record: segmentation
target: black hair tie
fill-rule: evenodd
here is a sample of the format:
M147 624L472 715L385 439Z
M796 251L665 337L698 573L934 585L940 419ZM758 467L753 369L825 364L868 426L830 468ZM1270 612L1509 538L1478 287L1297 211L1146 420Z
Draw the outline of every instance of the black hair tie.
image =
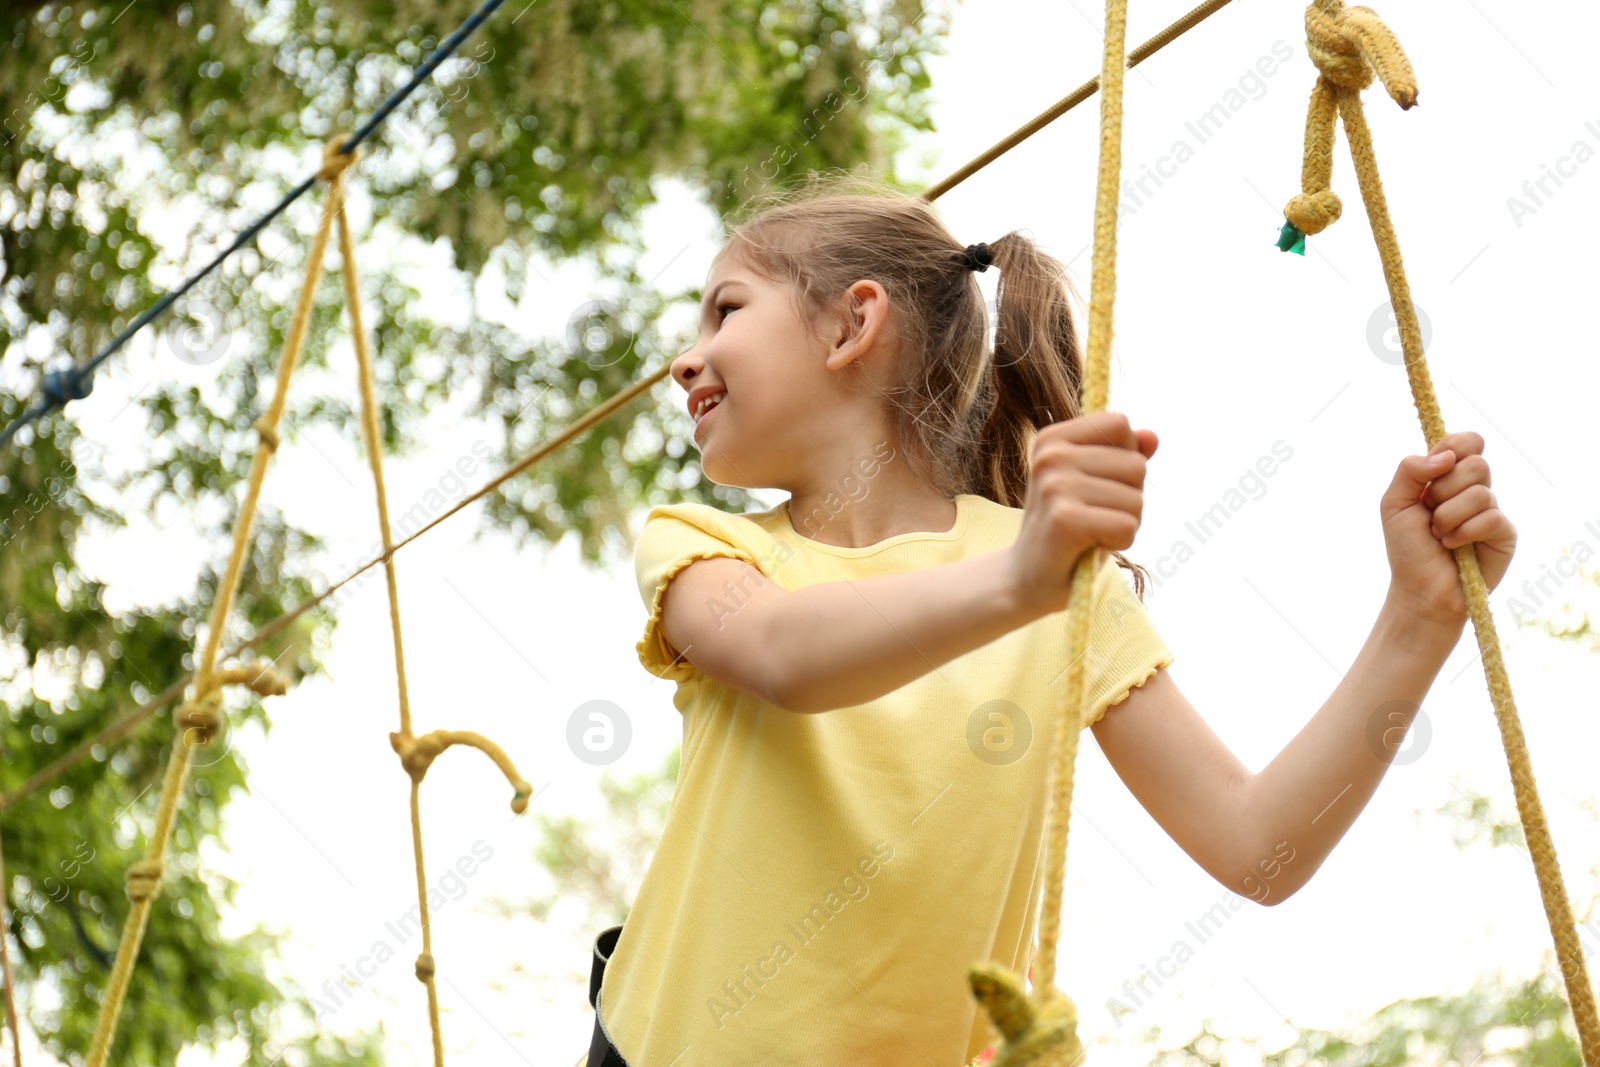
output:
M980 243L967 246L965 250L965 263L968 268L977 272L986 271L993 262L993 254L988 243Z

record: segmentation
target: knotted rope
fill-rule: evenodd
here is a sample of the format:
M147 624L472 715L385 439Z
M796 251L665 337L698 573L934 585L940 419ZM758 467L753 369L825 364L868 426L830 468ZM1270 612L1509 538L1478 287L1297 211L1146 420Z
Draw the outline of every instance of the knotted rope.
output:
M1022 978L1004 968L985 963L969 968L969 984L1005 1039L994 1062L995 1067L1071 1067L1086 1056L1077 1032L1078 1013L1074 1002L1055 987L1056 956L1075 763L1080 738L1091 598L1099 552L1093 545L1076 560L1068 604L1067 680L1054 738L1054 765L1043 910L1033 976L1035 992L1030 998ZM1127 65L1125 46L1127 0L1107 0L1101 77L1100 149L1094 221L1092 270L1082 414L1105 411L1108 395L1115 287L1118 190L1120 180L1123 84Z
M338 222L345 298L357 360L362 407L362 433L374 484L378 521L381 532L398 695L400 730L388 737L411 781L410 808L415 874L420 913L422 949L414 964L415 977L425 985L435 1066L444 1067L444 1052L436 982L436 964L431 949L431 920L427 890L419 796L421 784L434 758L455 743L478 748L492 759L513 786L512 811L524 812L534 789L520 776L511 760L495 743L475 732L437 730L419 737L413 735L403 644L394 548L383 469L383 456L370 353L362 316L353 242L347 220L341 168L329 174L329 200Z
M1302 191L1285 206L1286 225L1283 243L1322 231L1341 215L1342 202L1331 190L1332 155L1337 113L1343 112L1353 149L1357 133L1351 132L1353 124L1360 126L1360 136L1371 145L1359 94L1377 75L1392 98L1406 111L1417 104L1418 89L1412 67L1391 30L1368 8L1312 4L1306 12L1307 49L1319 72L1308 107L1302 175Z
M1388 210L1359 93L1376 76L1403 110L1416 105L1417 88L1410 64L1391 31L1366 7L1346 7L1341 0L1316 0L1306 8L1307 48L1319 75L1311 97L1306 127L1301 193L1286 206L1287 224L1311 235L1337 219L1341 205L1330 187L1335 111L1341 117L1398 326L1410 387L1429 450L1447 433L1424 357L1420 330L1393 225ZM1600 1015L1520 723L1474 546L1466 543L1453 549L1503 742L1518 809L1579 1036L1585 1067L1600 1067Z
M254 424L259 437L240 511L234 523L232 552L217 592L195 678L194 696L177 710L180 729L167 768L157 814L145 857L129 867L126 889L132 905L123 929L87 1060L87 1067L104 1067L116 1029L130 976L146 929L151 902L159 891L166 848L179 798L187 779L192 749L205 743L221 729L219 686L233 682L251 684L250 678L215 670L224 630L237 588L266 471L277 442L277 430L286 402L290 379L302 349L337 205L330 195L312 247L308 269L277 371L276 390L265 414ZM356 157L328 147L319 176L331 184ZM282 680L266 672L256 672L253 686L259 692L283 692Z
M103 1067L115 1031L130 975L148 919L148 911L165 875L164 855L177 803L187 776L190 750L213 741L223 728L221 686L243 683L261 695L285 693L288 683L273 671L246 666L216 669L224 624L236 589L268 462L280 443L277 430L286 400L289 380L302 348L333 223L338 221L345 288L357 354L363 403L363 433L374 476L387 577L401 711L401 731L389 736L412 782L410 809L424 948L415 965L416 977L426 985L436 1066L444 1063L422 844L419 787L433 758L452 744L468 744L487 753L514 786L513 811L523 812L533 791L498 745L479 734L465 731L435 731L420 738L412 736L391 534L382 468L370 358L360 314L359 292L341 177L358 156L336 141L327 146L317 177L329 186L320 227L313 242L307 274L279 366L276 392L266 414L252 424L259 439L242 507L234 527L233 550L215 601L206 641L195 676L195 694L174 712L180 738L168 767L148 854L127 869L127 894L133 905L125 925L88 1058L88 1067Z

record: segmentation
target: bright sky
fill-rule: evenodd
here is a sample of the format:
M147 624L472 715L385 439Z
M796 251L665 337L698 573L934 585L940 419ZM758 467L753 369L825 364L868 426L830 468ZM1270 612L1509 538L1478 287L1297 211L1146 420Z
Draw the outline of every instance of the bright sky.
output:
M1263 768L1321 706L1367 637L1389 580L1376 504L1401 458L1425 450L1386 310L1387 295L1341 131L1333 180L1345 214L1300 257L1274 249L1283 204L1298 190L1305 103L1313 80L1299 6L1241 0L1127 76L1124 178L1157 173L1122 216L1111 407L1161 435L1133 557L1164 576L1146 604L1176 658L1172 678L1251 770ZM1457 7L1393 0L1378 7L1418 69L1421 106L1404 113L1375 87L1365 99L1416 302L1432 328L1428 361L1448 429L1482 433L1499 503L1521 533L1513 568L1492 599L1519 710L1575 908L1584 917L1600 879L1593 765L1600 729L1572 700L1595 691L1597 659L1514 623L1511 595L1547 611L1598 599L1563 573L1600 547L1590 426L1600 378L1589 310L1600 271L1586 241L1596 231L1600 78L1586 47L1600 32L1597 11L1481 0ZM1477 975L1529 976L1550 959L1550 941L1530 863L1514 848L1453 847L1454 824L1435 810L1476 791L1515 811L1503 753L1470 628L1424 703L1428 740L1417 730L1361 818L1309 885L1283 908L1245 907L1202 944L1187 926L1228 896L1137 805L1092 743L1079 756L1059 983L1078 1003L1094 1063L1145 1064L1153 1051L1130 1036L1152 1024L1175 1046L1208 1017L1220 1031L1289 1044L1298 1026L1351 1026L1398 997L1463 992ZM324 1022L337 1033L384 1023L388 1064L429 1064L424 990L410 974L417 943L389 929L415 902L404 776L387 741L398 721L381 578L345 605L323 679L272 701L273 732L239 731L254 794L231 805L226 852L203 859L244 882L229 930L265 924L284 933L285 977L317 996L383 941L396 953ZM474 537L479 506L401 553L400 581L416 729L475 729L497 740L538 788L534 811L599 815L599 775L653 771L680 735L671 684L650 677L633 653L645 615L629 559L600 574L581 568L570 540L547 559ZM548 927L495 912L544 890L532 819L511 817L509 788L477 753L453 750L435 764L422 791L429 879L451 898L433 917L447 1051L452 1064L571 1064L586 1048L593 1017L586 1000L589 928L559 909ZM956 13L948 54L933 64L937 132L920 140L929 182L944 175L1099 70L1101 11L1073 3L972 4ZM977 243L1022 227L1071 265L1087 296L1098 104L1092 101L938 201L957 238ZM330 540L325 573L341 575L377 536L367 480L355 440L322 431L278 454L266 498ZM81 558L122 603L155 601L188 588L198 564L225 556L177 513L87 547ZM703 281L716 247L716 220L678 185L662 184L644 267L668 286ZM89 436L114 444L138 439L123 405L151 376L198 381L211 373L145 347L71 410ZM442 411L418 454L387 466L395 510L421 499L490 429ZM626 710L632 743L608 769L576 759L565 738L573 709L600 698ZM596 292L580 268L539 264L550 281L519 311L528 330L556 330ZM1105 1005L1148 968L1166 973L1180 939L1194 955L1119 1025ZM1133 5L1130 46L1182 13L1188 0ZM1248 499L1203 545L1186 525L1240 487ZM1219 103L1229 117L1202 139L1194 123ZM1275 473L1250 482L1257 459L1277 453ZM1161 563L1181 539L1195 552L1184 564ZM661 385L653 395L681 413L681 391ZM1584 932L1589 953L1600 953L1600 921ZM183 1067L238 1060L192 1055ZM1518 592L1544 576L1546 595Z

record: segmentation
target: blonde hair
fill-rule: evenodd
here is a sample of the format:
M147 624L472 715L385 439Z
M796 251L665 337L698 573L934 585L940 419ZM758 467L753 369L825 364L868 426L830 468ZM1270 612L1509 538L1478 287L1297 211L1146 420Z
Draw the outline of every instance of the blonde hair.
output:
M909 461L925 480L945 495L974 494L1020 509L1025 499L1033 439L1041 426L1081 415L1082 353L1068 296L1078 296L1062 264L1016 230L988 244L1000 276L994 350L990 352L983 294L966 260L965 245L952 235L928 202L864 173L811 171L802 184L751 199L727 224L727 239L717 259L732 254L769 280L792 287L798 314L821 337L820 325L843 314L842 293L858 280L871 279L884 287L900 324L901 360L894 382L884 393ZM1142 601L1147 571L1111 549L1119 565L1133 572L1136 593Z

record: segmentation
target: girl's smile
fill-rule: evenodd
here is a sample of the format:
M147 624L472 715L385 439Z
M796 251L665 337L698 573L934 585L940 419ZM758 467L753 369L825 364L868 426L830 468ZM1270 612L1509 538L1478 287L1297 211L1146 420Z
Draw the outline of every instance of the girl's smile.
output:
M696 421L694 429L694 435L698 439L702 427L714 411L721 407L725 400L725 396L724 399L718 401L705 410Z

